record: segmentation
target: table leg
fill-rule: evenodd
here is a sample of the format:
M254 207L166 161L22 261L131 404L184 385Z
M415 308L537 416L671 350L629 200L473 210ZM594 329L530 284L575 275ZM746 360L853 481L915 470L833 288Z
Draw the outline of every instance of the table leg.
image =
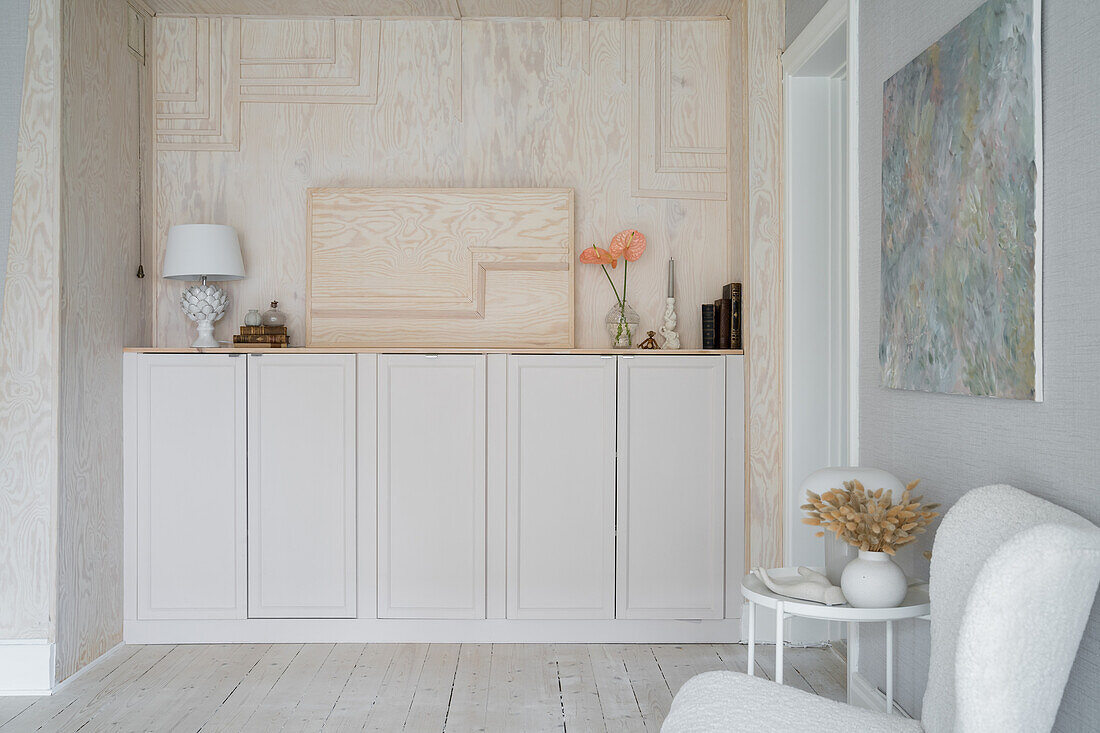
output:
M893 621L888 620L886 623L886 714L892 714L893 710L893 685L894 667L893 658L894 650L893 627Z
M755 631L756 609L756 604L750 601L748 604L748 648L747 673L751 676L755 676Z
M776 606L776 627L775 650L775 681L780 684L783 684L783 626L784 616L783 607L784 605L782 601L777 601Z
M858 655L859 651L858 638L858 624L854 622L848 622L848 628L847 651L846 659L847 677L847 700L848 704L854 704L852 692L854 688L853 680L855 675L858 671Z

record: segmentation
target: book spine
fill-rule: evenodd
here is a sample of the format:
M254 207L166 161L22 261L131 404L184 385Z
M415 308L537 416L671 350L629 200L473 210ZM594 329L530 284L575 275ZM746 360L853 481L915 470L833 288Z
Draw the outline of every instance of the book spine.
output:
M714 303L702 304L702 349L717 349L716 315Z
M287 326L254 326L242 325L240 328L240 335L287 335Z
M285 344L288 340L286 335L255 335L243 334L233 336L234 343L241 344Z
M731 283L731 308L730 349L743 349L742 340L742 304L741 283Z
M715 311L717 338L718 349L730 349L731 325L731 299L723 298L715 301Z

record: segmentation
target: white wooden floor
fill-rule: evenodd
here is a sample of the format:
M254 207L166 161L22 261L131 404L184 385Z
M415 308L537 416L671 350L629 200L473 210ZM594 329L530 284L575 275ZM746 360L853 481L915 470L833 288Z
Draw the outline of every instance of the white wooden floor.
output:
M395 645L361 644L125 646L110 655L49 698L0 698L0 731L286 731L349 730L434 732L657 731L677 690L691 675L710 670L745 670L747 653L744 645ZM784 655L786 684L835 699L845 697L844 663L829 648L787 649ZM774 671L774 647L757 647L757 674L771 677Z

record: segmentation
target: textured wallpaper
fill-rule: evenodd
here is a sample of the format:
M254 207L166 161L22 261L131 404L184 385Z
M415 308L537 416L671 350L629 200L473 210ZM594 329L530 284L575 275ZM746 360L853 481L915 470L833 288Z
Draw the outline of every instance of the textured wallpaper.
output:
M1044 109L1044 403L1035 403L889 390L881 387L878 357L880 305L882 83L980 5L979 0L930 0L918 4L905 0L880 0L860 5L860 463L889 470L904 480L921 477L926 496L950 504L969 488L995 483L1013 484L1100 522L1100 453L1097 449L1100 421L1100 305L1096 284L1100 261L1095 235L1100 225L1095 193L1100 181L1100 87L1095 82L1098 54L1095 41L1100 35L1100 4L1066 0L1044 0L1042 18ZM1100 605L1095 607L1064 696L1056 731L1093 730L1100 715ZM919 714L927 674L928 624L915 620L899 628L896 679L899 702L914 715ZM878 685L884 685L881 630L864 633L860 670ZM927 564L918 554L922 547L904 558L910 572L926 576Z
M0 638L53 639L56 583L54 508L57 484L57 369L60 214L59 187L60 165L59 0L31 0L28 19L29 30L9 246L5 274L4 308L0 320L0 560Z

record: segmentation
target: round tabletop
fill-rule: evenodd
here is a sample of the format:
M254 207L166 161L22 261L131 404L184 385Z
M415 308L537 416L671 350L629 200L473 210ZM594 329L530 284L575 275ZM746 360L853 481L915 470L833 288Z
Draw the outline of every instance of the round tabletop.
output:
M855 622L887 621L921 617L929 614L930 607L927 583L923 582L909 587L906 597L899 606L891 608L856 608L847 604L830 606L820 603L783 596L772 592L752 573L745 575L741 583L742 593L747 601L775 610L778 601L783 603L783 613L808 618ZM768 569L768 575L778 580L799 577L796 567Z

